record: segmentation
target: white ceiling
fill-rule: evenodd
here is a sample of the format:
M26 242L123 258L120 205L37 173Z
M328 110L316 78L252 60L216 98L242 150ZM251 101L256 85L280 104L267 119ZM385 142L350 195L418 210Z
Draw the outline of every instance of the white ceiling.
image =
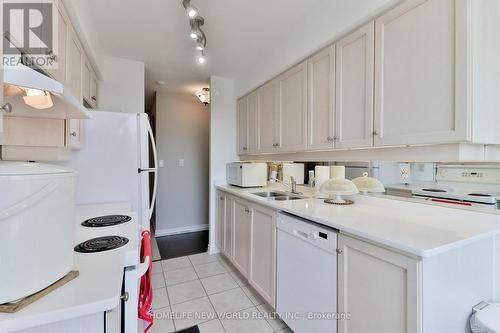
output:
M208 84L209 75L214 75L235 78L237 83L237 94L241 94L256 86L330 41L339 34L387 4L398 0L192 0L205 20L204 29L208 38L207 53L208 63L204 66L196 65L194 44L189 38L189 24L180 0L65 0L65 5L71 7L76 14L90 43L98 55L107 55L143 61L146 66L146 87L148 95L153 91L194 91ZM164 86L157 86L154 81L166 81Z

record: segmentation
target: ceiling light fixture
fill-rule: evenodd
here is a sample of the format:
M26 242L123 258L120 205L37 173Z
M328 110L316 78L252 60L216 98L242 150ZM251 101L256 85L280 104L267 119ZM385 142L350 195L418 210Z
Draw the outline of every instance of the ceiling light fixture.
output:
M204 25L204 17L200 16L198 10L191 4L191 0L182 0L182 4L185 9L190 20L189 21L191 29L189 35L190 38L196 41L195 49L202 53L196 58L198 64L202 65L206 63L206 58L204 52L206 48L207 40L206 36L204 32L201 27Z
M197 8L191 5L191 0L183 0L182 2L187 14L189 18L193 18L197 16L198 15L198 11Z
M196 95L200 101L201 102L206 105L208 105L210 102L210 92L209 88L203 88L203 89L197 92L196 91Z
M200 65L204 65L206 62L206 58L203 52L202 52L197 59L197 60Z

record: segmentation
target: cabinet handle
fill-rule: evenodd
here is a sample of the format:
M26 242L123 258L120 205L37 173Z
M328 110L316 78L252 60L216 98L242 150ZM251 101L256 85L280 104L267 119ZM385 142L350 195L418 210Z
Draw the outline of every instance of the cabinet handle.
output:
M245 208L245 212L248 213L250 213L250 210L247 208Z
M97 100L96 96L92 96L91 98L93 101L97 101Z
M338 140L338 137L336 136L333 137L329 136L327 138L327 142L334 142Z
M246 151L247 149L247 147L243 147L243 150Z
M46 54L49 56L48 59L52 60L57 62L57 54L56 56L53 52L53 50L49 50L51 51L47 51Z
M70 133L71 136L76 137L77 135L78 134L74 131Z
M220 197L220 200L223 201L224 201L224 197Z
M11 113L12 111L12 105L10 103L6 103L1 107L1 111L2 110L7 113Z
M373 131L372 134L374 136L376 136L380 134L376 131Z
M340 255L341 254L343 253L343 250L339 248L337 248L336 251L336 253Z

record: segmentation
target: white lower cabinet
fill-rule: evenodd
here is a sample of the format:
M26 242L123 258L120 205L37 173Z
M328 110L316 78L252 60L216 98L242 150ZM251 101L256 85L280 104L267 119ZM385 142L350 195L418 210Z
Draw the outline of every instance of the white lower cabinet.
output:
M223 227L224 235L224 245L222 251L228 258L232 258L233 248L233 232L234 210L234 200L231 196L225 195L224 217L223 221L224 221Z
M84 134L83 125L83 121L78 119L69 119L66 123L66 147L73 149L79 149L83 147L83 132Z
M340 234L338 240L338 247L341 252L338 257L338 313L350 313L350 319L339 321L338 328L338 333L414 333L421 332L421 261L371 244L363 241Z
M251 219L251 211L247 202L239 199L234 199L234 216L233 233L234 237L233 250L233 263L244 276L248 276L250 261L250 241Z
M272 210L256 205L252 205L251 212L251 252L249 282L270 305L274 308L276 304L276 212Z
M272 210L239 198L235 198L221 191L217 191L218 204L216 229L218 233L217 244L220 250L234 265L260 295L265 300L274 308L276 303L276 212Z

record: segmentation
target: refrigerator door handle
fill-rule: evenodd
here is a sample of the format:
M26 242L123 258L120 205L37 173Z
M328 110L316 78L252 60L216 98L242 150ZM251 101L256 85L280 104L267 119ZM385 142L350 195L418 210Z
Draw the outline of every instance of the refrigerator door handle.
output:
M157 149L155 140L152 128L150 123L149 121L147 122L148 126L148 132L152 147L153 152L154 166L154 167L144 171L153 172L154 174L153 194L152 196L150 205L149 210L149 219L151 219L153 212L156 200L157 193L158 177L158 164Z

